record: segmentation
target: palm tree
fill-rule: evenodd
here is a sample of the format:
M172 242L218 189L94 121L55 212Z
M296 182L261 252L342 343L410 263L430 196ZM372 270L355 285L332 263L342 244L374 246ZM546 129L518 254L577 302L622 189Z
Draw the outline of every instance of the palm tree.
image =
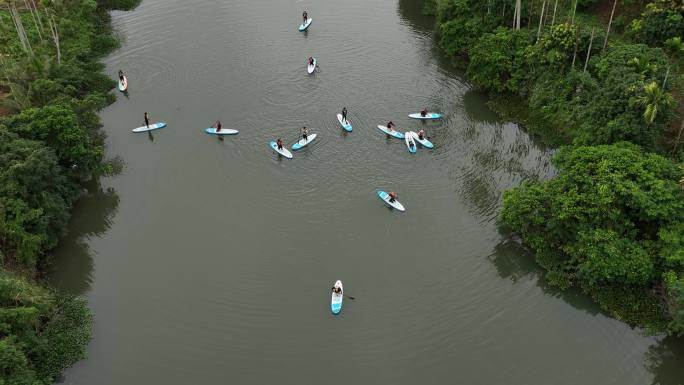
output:
M638 97L635 102L645 108L643 115L645 121L649 124L653 123L658 115L659 111L666 109L674 105L674 100L671 95L659 87L655 81L653 81L643 86L645 94Z
M650 63L645 59L641 60L635 56L634 58L627 60L627 64L635 69L635 71L641 75L642 80L646 78L647 75L651 75L656 73L658 68L657 64Z

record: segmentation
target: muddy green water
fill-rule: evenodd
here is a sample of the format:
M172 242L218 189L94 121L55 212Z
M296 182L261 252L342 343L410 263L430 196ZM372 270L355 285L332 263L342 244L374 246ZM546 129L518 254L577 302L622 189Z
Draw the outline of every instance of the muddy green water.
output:
M574 292L560 293L545 285L529 256L498 227L497 219L503 192L527 179L553 176L549 149L542 148L515 124L499 121L463 77L435 47L431 18L421 16L422 2L407 0L284 1L146 0L134 11L113 13L114 28L123 36L123 46L105 61L113 78L120 67L129 74L130 93L102 112L109 156L123 159L123 173L103 181L77 206L69 233L58 250L53 280L60 288L87 296L96 320L87 358L65 372L64 383L81 385L218 384L555 384L682 384L682 345L644 335L601 313L586 297ZM410 155L401 141L384 137L375 127L390 119L403 129L425 129L437 147ZM267 144L279 136L291 145L304 124L320 137L292 160L277 159ZM329 314L329 288L336 279L342 279L349 296L339 317ZM130 133L146 112L170 125L150 136ZM375 195L377 189L395 190L408 210L402 214L389 211ZM241 134L220 141L201 132L218 118ZM447 114L442 122L420 123L405 116L424 106ZM343 134L334 116L345 105L355 131ZM296 31L305 7L314 21L307 34ZM320 67L315 76L306 76L306 57L317 56Z

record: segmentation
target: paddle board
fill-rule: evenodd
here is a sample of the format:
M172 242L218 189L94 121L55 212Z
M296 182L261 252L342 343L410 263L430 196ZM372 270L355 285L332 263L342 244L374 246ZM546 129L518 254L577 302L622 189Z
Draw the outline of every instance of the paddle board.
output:
M343 285L341 280L337 280L334 285L334 287L338 287L342 289L340 293L331 293L331 302L330 306L333 314L339 314L342 309L342 304L344 296L344 292Z
M416 153L417 149L417 146L412 133L411 131L405 133L405 141L408 149L411 154Z
M307 18L307 19L306 23L302 23L299 27L299 31L304 31L309 27L312 22L312 18Z
M302 138L291 146L293 150L298 150L306 146L314 140L317 136L316 134L309 134L306 140Z
M412 131L409 133L411 133L415 141L416 141L426 148L431 149L434 147L433 143L428 140L424 135L424 139L420 139L418 133Z
M132 132L133 132L137 133L150 131L163 128L166 127L167 124L163 122L157 122L159 123L150 124L149 127L145 126L139 127L132 130Z
M127 81L127 78L124 74L123 81L118 81L118 88L121 92L125 92L127 89L128 85Z
M388 205L393 208L403 212L405 209L403 205L397 200L396 201L396 198L394 202L390 202L390 197L388 193L384 191L378 191L377 194L381 200L382 200Z
M314 56L313 61L313 65L307 65L307 70L309 74L312 74L315 70L317 64L317 60Z
M393 129L389 130L386 126L378 125L378 129L379 129L385 133L398 139L404 139L404 134Z
M284 147L282 149L278 149L277 144L274 140L270 142L270 147L275 151L281 155L289 159L292 159L293 157L292 153Z
M427 120L432 119L438 119L442 118L442 115L438 113L429 113L424 117L419 113L413 113L408 115L410 118Z
M352 132L352 126L348 121L344 122L342 114L337 113L337 117L339 122L342 127L348 132Z
M204 130L207 134L216 135L234 135L239 133L239 131L234 129L230 129L224 128L217 132L217 129L214 127L209 127L211 128L207 128Z

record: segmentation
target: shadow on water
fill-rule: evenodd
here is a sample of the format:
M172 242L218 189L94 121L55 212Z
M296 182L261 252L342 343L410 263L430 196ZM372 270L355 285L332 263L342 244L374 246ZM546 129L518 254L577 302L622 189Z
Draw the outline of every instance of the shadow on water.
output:
M684 342L682 338L668 337L663 339L657 344L652 345L648 350L645 358L647 370L653 374L652 385L680 385L684 384Z
M425 8L425 0L399 0L398 7L400 17L407 22L413 28L418 32L425 33L429 33L433 31L435 21L434 17L425 14L424 10Z
M94 266L92 252L88 245L90 237L101 236L110 228L119 204L119 198L113 188L103 188L99 182L94 182L86 187L87 194L78 201L72 211L72 216L68 226L69 232L61 239L59 244L53 253L54 262L50 270L49 279L52 285L59 290L79 295L88 291L92 283Z
M493 124L501 121L501 120L498 114L487 106L488 98L485 92L474 89L470 89L462 96L462 101L466 117L471 120Z
M534 257L515 239L503 229L498 229L502 236L502 240L495 246L494 251L488 258L496 268L497 272L502 278L509 279L515 283L526 278L532 278L536 279L537 286L541 289L544 294L561 299L574 308L585 312L591 315L603 314L604 316L609 317L606 313L597 306L588 296L573 288L565 290L561 290L556 287L549 285L544 278L544 270L534 261Z
M547 284L544 278L544 270L535 263L534 258L523 246L504 231L500 230L502 237L501 242L495 246L494 251L488 258L502 278L509 279L515 283L524 279L535 279L541 290L547 295L561 299L566 303L577 309L592 315L600 314L606 317L611 317L603 311L587 296L575 289L570 289L562 291ZM644 358L644 365L647 371L654 375L650 385L684 385L684 339L675 337L665 337L649 347Z
M484 124L470 122L458 134L459 148L455 149L466 160L459 165L455 165L451 173L456 185L456 191L473 215L488 223L497 220L501 206L504 192L526 180L547 179L555 173L550 161L552 151L538 146L532 139L513 124Z

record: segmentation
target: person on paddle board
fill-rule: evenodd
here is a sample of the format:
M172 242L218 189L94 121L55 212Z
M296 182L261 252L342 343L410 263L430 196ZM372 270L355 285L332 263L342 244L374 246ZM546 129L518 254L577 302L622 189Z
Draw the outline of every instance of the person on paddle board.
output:
M347 111L346 107L343 107L342 112L343 121L346 122L347 122Z
M149 128L149 119L148 114L146 111L144 114L144 121L147 128Z
M391 121L390 120L387 124L388 131L389 129L390 131L394 129L392 128L396 125Z
M420 111L421 117L426 117L428 113L428 111L426 107L425 107Z
M304 10L303 15L303 24L305 25L308 19L308 14L306 10Z
M283 142L281 138L278 138L277 141L276 140L278 150L282 150L283 148Z
M305 126L301 128L302 137L304 140L304 141L308 140L308 131L306 127Z
M390 191L388 195L389 195L389 202L390 202L394 203L395 201L398 196L396 192Z
M332 292L336 294L340 294L342 293L342 289L341 288L337 286L333 286L332 288Z
M122 70L119 70L118 73L120 83L123 84L124 82L124 74Z
M419 129L418 136L420 140L423 140L425 136L425 132L422 128L420 131Z
M214 126L216 129L217 134L222 129L222 125L220 121L221 120L217 120Z
M313 57L309 57L308 60L308 65L312 66L313 64L314 66L314 61Z

